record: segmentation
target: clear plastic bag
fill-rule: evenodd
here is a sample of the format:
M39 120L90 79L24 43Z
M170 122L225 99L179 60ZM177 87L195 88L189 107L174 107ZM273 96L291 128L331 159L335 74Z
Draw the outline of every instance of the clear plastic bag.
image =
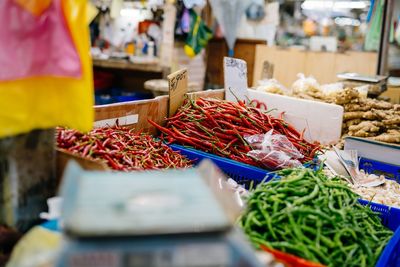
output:
M265 134L261 134L249 136L245 137L245 139L253 149L247 153L247 155L257 160L263 164L266 168L274 170L285 168L302 167L302 163L298 160L304 157L297 149L287 138L286 136L279 134L273 134L273 129Z
M285 95L289 95L290 93L290 91L281 84L275 79L266 79L258 81L258 85L256 88L257 91L261 91L271 93Z
M312 76L310 76L306 77L303 73L300 73L296 76L298 76L298 79L294 82L292 86L293 92L317 92L321 91L321 88L317 80Z

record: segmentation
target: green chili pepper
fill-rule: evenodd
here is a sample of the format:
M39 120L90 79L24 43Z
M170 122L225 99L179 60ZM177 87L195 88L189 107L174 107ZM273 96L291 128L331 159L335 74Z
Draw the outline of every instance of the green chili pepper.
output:
M329 266L373 266L377 260L381 252L393 234L393 232L383 226L378 215L374 212L358 203L358 196L345 184L338 178L329 179L320 171L315 172L309 169L288 169L277 172L283 179L259 184L250 194L247 201L247 209L241 218L239 224L248 235L255 246L263 245L302 257L308 260L317 262Z

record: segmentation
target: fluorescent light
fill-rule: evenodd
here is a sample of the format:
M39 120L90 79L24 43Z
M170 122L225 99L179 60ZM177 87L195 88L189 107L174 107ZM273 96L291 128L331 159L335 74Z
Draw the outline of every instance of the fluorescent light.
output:
M315 9L364 9L368 6L368 2L366 1L337 1L325 0L327 1L319 0L306 0L306 2L305 0L301 6L303 10L304 9L308 10Z
M131 17L137 15L138 15L139 11L132 8L124 8L120 10L120 15L123 17Z
M335 18L335 23L340 26L360 26L361 24L360 20L356 19L349 18L343 17L339 17Z
M367 6L366 2L362 1L336 1L334 5L334 8L341 9L365 9Z

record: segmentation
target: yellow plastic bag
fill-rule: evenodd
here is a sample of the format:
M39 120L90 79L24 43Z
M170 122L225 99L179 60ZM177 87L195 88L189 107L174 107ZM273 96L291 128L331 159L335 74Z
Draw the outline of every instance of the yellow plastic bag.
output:
M34 227L24 235L16 245L13 250L9 261L5 267L34 267L51 266L55 266L56 259L61 247L61 233L49 230L40 226Z
M94 115L93 104L94 104L93 89L92 65L89 53L89 34L87 24L86 1L76 0L62 0L63 13L81 62L82 74L82 78L58 77L35 77L9 81L0 81L0 138L27 132L33 129L38 129L49 128L57 126L63 126L75 128L82 131L87 131L92 128ZM5 69L8 66L0 66Z

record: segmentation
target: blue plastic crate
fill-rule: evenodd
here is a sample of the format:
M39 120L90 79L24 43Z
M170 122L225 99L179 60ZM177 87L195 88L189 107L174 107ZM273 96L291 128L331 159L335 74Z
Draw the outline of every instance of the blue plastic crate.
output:
M205 152L179 145L172 144L168 146L170 146L173 150L178 151L183 155L194 161L196 165L202 160L207 158L211 160L228 176L233 179L238 183L245 186L248 189L251 184L254 186L264 181L268 181L277 176L275 172L264 169L246 164L233 160L226 158L221 157L210 153ZM306 167L311 168L315 170L319 169L320 165L316 162L312 162L303 165Z
M390 179L400 183L400 166L397 166L364 158L360 158L360 169L364 170L368 173L373 173L379 175L384 175L386 179ZM400 225L400 208L391 207L381 204L371 202L371 210L377 211L381 213L381 217L384 224L391 229L395 231ZM364 200L360 200L360 204L361 203L365 205L368 204L368 201Z
M196 165L202 160L207 158L211 160L228 176L233 179L238 183L248 188L251 184L256 185L263 181L263 180L267 181L272 179L276 174L267 170L263 169L239 162L194 149L174 144L169 145L173 150L178 151L183 155L194 161Z
M400 265L400 227L399 227L381 254L381 255L377 263L376 262L376 267L399 267Z
M393 236L382 252L380 257L377 262L376 267L399 267L400 265L400 209L376 203L369 203L368 201L359 199L359 202L364 205L370 204L371 211L372 210L380 213L383 225L384 225L395 232Z
M366 200L359 199L359 202L363 205L370 205L371 210L375 211L380 213L380 216L382 220L383 225L394 231L395 231L399 228L400 224L400 209L392 207L387 206L382 204L371 202L370 202Z
M373 173L379 175L384 175L387 179L391 179L396 181L400 184L400 166L398 166L381 162L364 158L360 158L360 164L359 162L360 169L364 169L365 171L369 173Z
M389 228L396 232L385 248L380 257L375 267L396 267L400 266L400 209L372 202L370 206L373 211L379 212L382 219L382 223ZM364 170L369 173L373 173L379 175L384 175L387 179L391 179L396 181L400 184L400 166L398 166L381 162L363 158L360 158L360 168ZM359 200L361 204L367 205L369 201L363 200Z

